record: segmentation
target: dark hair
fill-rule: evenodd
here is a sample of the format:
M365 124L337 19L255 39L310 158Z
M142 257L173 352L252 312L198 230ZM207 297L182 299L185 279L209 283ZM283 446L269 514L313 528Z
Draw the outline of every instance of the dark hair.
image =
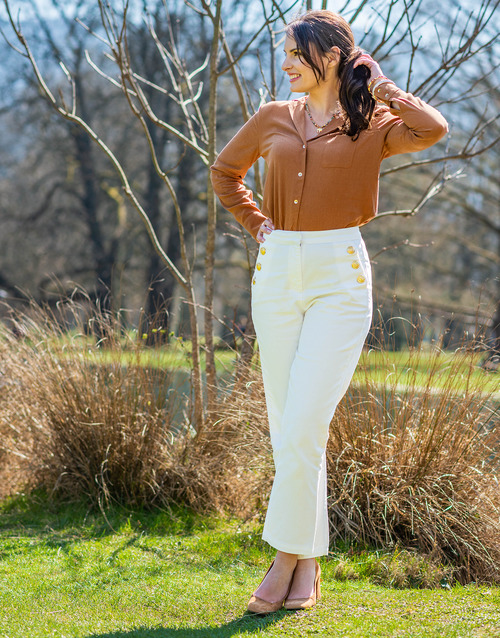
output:
M370 75L370 69L365 65L360 65L354 69L353 64L362 53L361 49L355 46L353 34L348 23L339 15L327 10L320 11L309 11L296 19L287 26L286 33L295 40L300 56L306 64L312 68L318 82L325 77L325 68L318 56L323 57L335 46L340 49L340 57L338 69L339 85L339 101L346 115L346 119L342 128L343 132L356 140L360 132L368 128L374 112L375 102L367 87L367 81Z

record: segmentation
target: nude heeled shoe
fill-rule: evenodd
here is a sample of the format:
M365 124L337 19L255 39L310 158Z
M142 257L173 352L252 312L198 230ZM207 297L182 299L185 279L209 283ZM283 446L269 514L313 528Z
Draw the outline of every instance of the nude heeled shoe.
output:
M321 595L320 577L321 573L320 566L316 560L315 565L315 570L314 593L308 598L304 598L290 599L287 597L284 603L285 610L291 610L306 609L314 606Z
M247 606L247 611L259 614L264 614L273 613L282 608L284 602L290 591L293 579L293 573L285 596L281 600L274 602L270 602L258 597L253 594L251 597ZM261 582L261 584L273 566L275 560L273 560Z

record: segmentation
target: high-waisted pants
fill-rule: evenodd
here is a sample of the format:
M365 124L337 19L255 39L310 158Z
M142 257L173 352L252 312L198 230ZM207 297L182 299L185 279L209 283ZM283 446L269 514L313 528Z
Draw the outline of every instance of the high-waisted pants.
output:
M360 356L371 322L372 311L370 262L358 227L321 231L273 231L260 246L252 283L252 315L258 340L275 468L275 475L263 531L263 539L276 549L306 558L327 554L329 542L326 479L326 449L330 423L337 405L347 389Z

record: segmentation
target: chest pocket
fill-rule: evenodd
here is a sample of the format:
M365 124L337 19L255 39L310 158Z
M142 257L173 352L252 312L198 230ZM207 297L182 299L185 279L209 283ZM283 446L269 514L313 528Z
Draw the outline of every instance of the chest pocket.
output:
M322 165L326 167L332 167L347 168L351 166L357 145L353 142L351 137L344 134L342 135L336 135L331 137L325 142L322 157Z

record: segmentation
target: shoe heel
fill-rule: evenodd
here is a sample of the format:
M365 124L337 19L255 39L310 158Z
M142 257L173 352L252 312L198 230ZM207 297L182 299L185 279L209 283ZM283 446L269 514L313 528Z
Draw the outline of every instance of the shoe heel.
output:
M321 570L319 563L316 560L315 569L314 593L308 598L300 598L294 599L286 598L284 605L285 609L290 610L304 609L309 608L315 605L317 600L320 598L321 594L320 578Z

